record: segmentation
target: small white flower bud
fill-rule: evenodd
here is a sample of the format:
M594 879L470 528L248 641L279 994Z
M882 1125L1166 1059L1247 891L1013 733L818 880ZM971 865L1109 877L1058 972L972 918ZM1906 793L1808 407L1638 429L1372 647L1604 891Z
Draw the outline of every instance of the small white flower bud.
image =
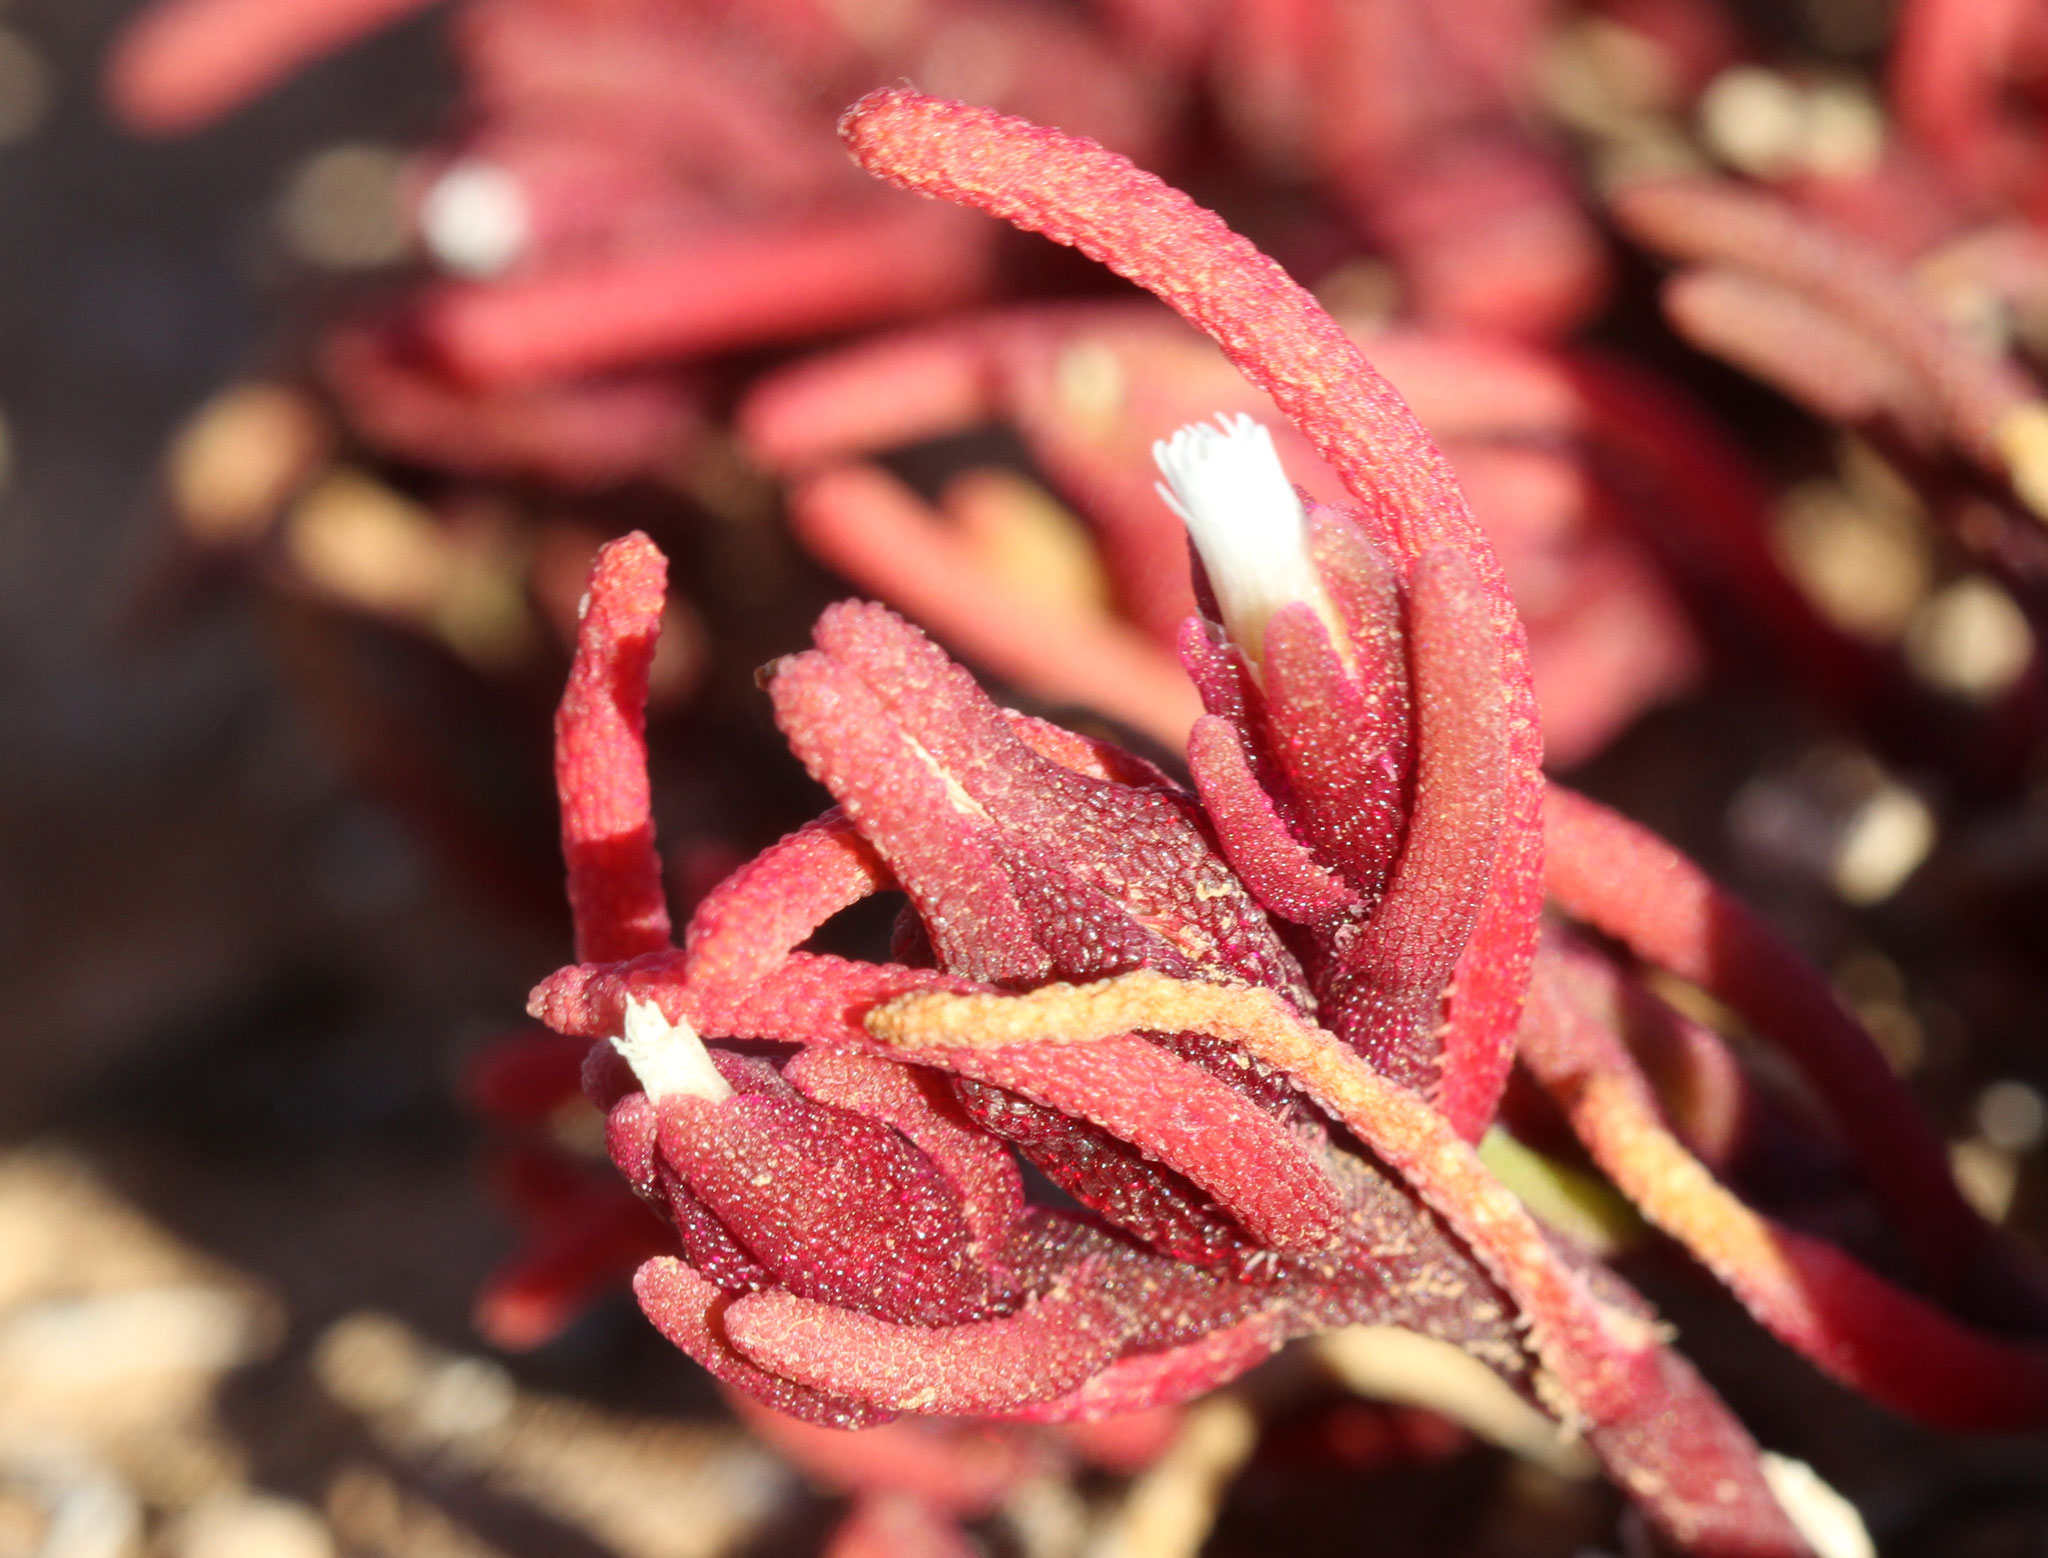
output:
M631 1068L651 1101L680 1096L692 1096L715 1102L731 1096L732 1089L718 1071L700 1037L686 1020L670 1023L655 1003L627 998L623 1035L610 1041Z
M1266 622L1278 607L1298 600L1312 606L1329 627L1341 654L1349 647L1309 553L1305 511L1280 462L1268 428L1241 413L1233 419L1219 414L1214 425L1192 424L1154 445L1154 458L1167 481L1155 484L1162 498L1185 523L1209 577L1229 635L1257 669L1263 658Z

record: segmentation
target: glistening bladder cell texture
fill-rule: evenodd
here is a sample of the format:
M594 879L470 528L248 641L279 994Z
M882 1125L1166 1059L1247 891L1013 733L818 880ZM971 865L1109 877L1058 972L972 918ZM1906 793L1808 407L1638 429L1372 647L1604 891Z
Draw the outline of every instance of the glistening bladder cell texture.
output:
M0 18L0 181L14 180L0 410L11 760L2 766L12 1038L0 1165L0 1540L29 1552L1052 1554L1402 1552L2003 1553L2048 1521L2039 1182L2043 526L2043 16L2019 0L1844 1L1771 12L1718 0L1214 1L156 0Z

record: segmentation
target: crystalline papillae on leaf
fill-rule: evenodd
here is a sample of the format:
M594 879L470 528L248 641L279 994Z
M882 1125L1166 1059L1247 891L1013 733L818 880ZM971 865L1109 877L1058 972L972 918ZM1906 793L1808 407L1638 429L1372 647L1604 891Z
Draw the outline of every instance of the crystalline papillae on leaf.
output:
M1679 1546L1774 1555L1808 1550L1750 1439L1618 1278L1561 1251L1467 1145L1493 1113L1534 947L1541 851L1537 747L1520 634L1492 557L1419 428L1292 283L1192 203L1087 142L902 91L877 94L848 117L848 140L876 172L1083 244L1208 327L1344 472L1362 507L1304 511L1255 422L1186 430L1159 453L1225 618L1182 639L1209 711L1193 758L1210 814L1170 786L1003 714L924 636L877 607L838 606L820 622L816 649L778 663L768 681L785 734L844 812L782 843L710 899L682 954L651 946L656 911L637 888L577 896L579 942L620 950L548 981L535 1008L564 1031L619 1035L648 1092L666 1088L658 1144L617 1129L620 1165L689 1180L761 1266L724 1279L669 1258L642 1268L642 1303L677 1344L769 1404L827 1423L930 1410L1053 1417L1181 1399L1244 1370L1288 1337L1367 1317L1453 1339L1572 1425ZM2028 1411L2044 1369L2031 1350L1914 1320L1876 1395L1925 1410L1923 1350L2018 1381L1999 1400ZM897 964L857 964L800 950L817 923L869 892L901 887L915 912ZM703 1051L711 1038L774 1039L886 1069L834 1078ZM1023 1203L997 1161L1014 1149L1080 1198L1097 1218ZM608 717L575 773L611 778L645 759L636 724ZM643 837L645 785L625 785L619 812L583 806L571 842ZM597 689L635 641L623 628L587 635L578 685ZM1617 939L1679 912L1672 868L1659 868ZM660 1068L680 1056L742 1095L714 1105ZM1552 888L1601 923L1599 886L1564 872ZM1839 1280L1827 1257L1825 1302L1867 1302L1874 1275ZM1626 853L1565 808L1592 861ZM1825 1366L1840 1324L1820 1314L1820 1345L1776 1327ZM1767 1250L1718 1269L1754 1308L1749 1269ZM1015 163L1016 188L990 182L988 156ZM1609 1110L1608 1124L1654 1131L1651 1115ZM844 1227L802 1202L840 1195Z

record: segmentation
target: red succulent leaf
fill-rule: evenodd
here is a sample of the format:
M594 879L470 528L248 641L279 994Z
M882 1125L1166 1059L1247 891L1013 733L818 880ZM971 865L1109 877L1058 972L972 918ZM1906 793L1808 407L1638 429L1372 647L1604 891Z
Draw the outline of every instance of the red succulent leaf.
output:
M1278 764L1287 777L1303 833L1344 880L1359 902L1357 913L1362 919L1377 905L1403 834L1408 736L1407 669L1396 637L1394 664L1381 676L1352 675L1321 619L1307 602L1293 602L1277 609L1267 623L1263 656L1266 724Z
M770 971L836 913L894 882L873 848L843 814L834 811L793 832L737 870L705 896L691 918L684 940L691 981L740 988Z
M926 922L942 967L991 981L1085 976L1146 965L1299 987L1295 966L1256 903L1211 848L1187 800L1151 786L1136 787L1077 773L1033 750L966 674L924 636L881 607L849 604L828 609L816 628L819 651L780 663L769 688L790 743L880 851Z
M1188 758L1192 775L1223 852L1231 867L1262 904L1284 919L1315 928L1362 908L1362 900L1333 870L1321 863L1290 827L1272 793L1260 783L1237 726L1225 717L1209 714L1196 722L1189 735Z
M1944 1146L1863 1028L1845 1011L1823 978L1753 912L1713 883L1699 867L1663 840L1585 797L1553 785L1546 800L1550 892L1564 912L1618 939L1646 961L1698 984L1732 1007L1763 1036L1784 1049L1827 1103L1874 1189L1883 1196L1930 1281L1953 1289L1987 1250L1988 1229L1958 1191Z
M577 1097L581 1067L590 1046L587 1040L540 1030L529 1030L496 1041L465 1064L461 1082L462 1096L469 1107L496 1124L520 1129L545 1125L564 1103Z
M597 1180L578 1170L569 1176L575 1183L553 1189L539 1206L520 1206L523 1235L520 1246L490 1274L479 1291L473 1313L478 1331L493 1345L513 1352L537 1347L556 1338L597 1299L621 1286L643 1260L672 1246L672 1238L662 1220L614 1179Z
M1009 1154L970 1123L941 1073L844 1050L811 1049L798 1054L784 1069L784 1077L808 1097L885 1123L900 1132L929 1158L959 1196L972 1254L979 1265L993 1273L1001 1273L1001 1252L1025 1204L1021 1176Z
M1084 1263L1018 1312L1004 1318L947 1326L902 1325L775 1290L743 1297L727 1307L722 1321L731 1343L754 1362L819 1393L860 1398L890 1410L947 1413L998 1411L1060 1396L1102 1370L1121 1350L1125 1334L1114 1305Z
M669 946L670 927L651 815L645 739L645 705L665 594L666 560L644 535L636 532L601 549L579 628L575 659L556 719L556 781L562 801L562 837L578 956L589 961L617 961Z
M979 1318L998 1298L987 1271L974 1260L960 1198L944 1175L898 1132L864 1115L816 1104L789 1090L781 1097L739 1095L717 1102L683 1096L661 1103L660 1157L772 1278L793 1293L915 1324L944 1325Z
M1827 1242L1776 1224L1745 1206L1675 1140L1663 1120L1650 1086L1618 1037L1577 1002L1565 963L1593 955L1552 948L1540 959L1519 1051L1525 1066L1558 1101L1597 1162L1651 1222L1680 1241L1718 1276L1773 1333L1839 1380L1888 1406L1942 1426L1999 1432L2037 1424L2048 1410L2048 1348L1994 1337L1960 1324L1917 1296L1897 1288Z
M1081 250L1154 293L1215 338L1250 380L1268 393L1344 478L1395 559L1407 570L1433 545L1452 545L1466 556L1478 577L1505 687L1508 752L1504 829L1491 885L1464 953L1441 1042L1439 1101L1462 1131L1476 1136L1497 1105L1534 944L1540 889L1540 738L1528 675L1525 637L1498 567L1441 455L1399 398L1316 303L1274 263L1185 196L1095 143L998 114L896 88L869 94L841 122L841 134L861 165L891 182L981 209Z
M667 1340L698 1362L723 1383L743 1391L773 1409L804 1421L836 1428L857 1428L887 1422L894 1413L863 1400L813 1390L784 1375L764 1369L736 1350L725 1334L725 1318L735 1301L733 1295L673 1257L662 1256L644 1262L634 1277L633 1290L642 1310Z
M969 300L989 284L989 250L982 237L945 214L866 201L774 221L742 221L700 212L698 225L663 242L648 241L628 253L580 263L566 258L536 273L488 283L445 282L420 299L417 329L456 378L490 389L520 387L639 363L782 341Z
M1109 1416L1190 1400L1218 1383L1239 1377L1273 1353L1287 1339L1288 1327L1279 1311L1262 1311L1175 1346L1124 1356L1067 1394L1007 1414L1031 1422L1092 1422Z
M1265 1253L1238 1221L1212 1203L1185 1177L1150 1160L1144 1152L1102 1129L1013 1092L962 1079L955 1085L962 1103L979 1127L1014 1145L1064 1191L1162 1255L1206 1267L1265 1259Z
M127 126L145 134L172 135L201 127L264 92L305 63L424 6L429 0L167 0L152 7L122 36L107 67L105 91L111 107Z
M1416 1069L1417 1029L1435 1024L1441 997L1479 922L1503 830L1509 780L1498 658L1476 582L1459 553L1441 547L1423 555L1415 567L1409 593L1411 655L1417 718L1415 798L1403 846L1383 900L1351 946L1342 950L1326 1001L1326 1023L1390 1075L1413 1086L1428 1082Z

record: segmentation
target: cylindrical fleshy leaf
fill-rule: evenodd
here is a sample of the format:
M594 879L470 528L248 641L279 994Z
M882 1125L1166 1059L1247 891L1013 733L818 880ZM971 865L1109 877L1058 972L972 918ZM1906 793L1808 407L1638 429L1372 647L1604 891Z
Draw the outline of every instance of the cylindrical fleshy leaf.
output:
M1316 926L1361 907L1362 900L1335 873L1317 861L1307 846L1293 836L1269 793L1259 785L1234 724L1220 716L1206 715L1195 723L1188 742L1189 765L1206 810L1231 867L1268 911L1297 923Z
M1500 859L1463 959L1444 1043L1440 1101L1462 1132L1476 1137L1497 1104L1535 942L1540 896L1540 735L1528 672L1526 638L1493 555L1438 450L1405 406L1332 320L1273 262L1184 195L1092 142L987 111L893 87L864 97L841 121L841 135L862 165L890 181L980 209L1079 249L1153 292L1215 338L1250 380L1268 393L1338 471L1372 517L1387 522L1392 553L1409 567L1432 545L1448 543L1464 551L1477 571L1504 692L1508 758Z
M1303 603L1275 610L1267 627L1264 663L1267 720L1279 761L1289 776L1306 834L1354 893L1369 906L1378 900L1405 831L1402 759L1407 743L1406 665L1397 660L1378 684L1350 675L1320 618Z
M1043 978L1052 968L1009 881L987 820L896 726L878 697L861 679L824 654L811 652L779 661L770 688L780 725L797 754L879 852L919 909L942 965L973 979L997 980Z
M793 832L736 871L706 895L691 918L684 938L691 981L743 986L773 969L832 915L893 883L878 855L843 815L833 812Z
M1210 1332L1191 1342L1157 1351L1127 1355L1071 1392L1011 1414L1023 1420L1042 1422L1092 1422L1105 1417L1188 1400L1215 1386L1241 1376L1276 1351L1286 1336L1278 1316L1262 1313Z
M1073 978L1149 965L1298 988L1299 972L1257 905L1214 852L1183 799L1160 791L1089 778L1035 754L967 674L923 635L880 607L849 603L827 610L815 630L820 650L861 679L919 755L913 761L926 778L944 777L948 807L982 828L1051 963L1037 974ZM936 936L942 966L964 974L975 971L954 959ZM900 867L897 875L916 899L918 883ZM820 731L826 743L850 739L847 732ZM854 782L875 779L839 764Z
M564 1207L486 1280L475 1302L474 1318L478 1331L492 1346L511 1351L529 1350L553 1340L598 1299L617 1290L643 1261L674 1246L671 1234L621 1185L613 1180Z
M578 958L587 962L619 961L670 946L670 924L655 841L646 758L645 715L649 673L658 639L666 582L666 560L645 535L637 532L605 546L597 558L579 628L576 655L555 721L555 772Z
M680 1096L661 1105L660 1154L754 1258L795 1294L917 1324L952 1324L985 1315L994 1300L987 1272L974 1261L958 1195L926 1157L890 1128L852 1112L809 1103L793 1093L786 1097L736 1096L718 1103Z
M1760 1034L1785 1049L1826 1101L1874 1188L1884 1196L1930 1279L1945 1286L1958 1282L1984 1247L1987 1229L1958 1191L1944 1146L1870 1038L1840 1004L1824 979L1750 910L1715 885L1698 866L1662 840L1597 803L1553 786L1545 807L1550 842L1549 889L1566 913L1622 941L1642 958L1702 986L1739 1012Z
M1148 1160L1138 1149L1100 1129L1018 1095L962 1078L955 1082L961 1101L979 1126L1016 1145L1037 1168L1069 1195L1161 1254L1202 1266L1215 1266L1256 1253L1240 1226L1179 1175Z
M734 225L724 231L695 230L669 243L599 260L581 259L490 284L448 283L422 300L417 327L454 374L484 387L517 386L631 365L781 341L964 301L985 286L988 254L985 238L942 214L897 206L861 205L778 225Z
M1443 1073L1431 1043L1443 996L1493 881L1502 829L1509 764L1496 651L1476 582L1456 552L1440 548L1423 556L1411 581L1409 642L1418 730L1414 803L1405 840L1385 896L1364 931L1344 952L1323 999L1325 1022L1388 1075L1409 1086L1431 1091Z
M1328 1247L1342 1223L1342 1195L1295 1129L1198 1067L1136 1037L1115 1037L1082 1048L953 1049L919 1057L1101 1127L1195 1184L1266 1246L1307 1253Z
M764 1369L740 1353L726 1337L725 1322L733 1297L674 1257L657 1257L640 1266L632 1285L641 1309L666 1339L722 1381L776 1410L806 1422L842 1429L865 1427L888 1421L894 1413L867 1400L821 1392Z
M105 91L113 111L128 127L146 134L173 135L196 130L260 95L308 62L427 4L431 0L157 0L126 26L107 65Z
M1084 1267L1045 1296L1004 1318L943 1327L903 1325L775 1291L737 1299L724 1313L726 1331L733 1344L756 1363L814 1392L858 1398L886 1410L983 1415L1053 1398L1072 1390L1111 1362L1123 1344L1113 1303L1098 1291Z
M959 1197L976 1261L992 1273L999 1267L1000 1253L1024 1207L1024 1189L1016 1164L1002 1146L970 1123L940 1073L846 1050L809 1049L795 1057L785 1069L785 1077L811 1099L874 1118L903 1133L945 1177Z
M1577 1007L1548 956L1539 960L1521 1045L1524 1063L1564 1109L1596 1161L1652 1223L1675 1238L1715 1273L1772 1332L1838 1379L1887 1406L1944 1426L1993 1431L2035 1427L2048 1418L2048 1348L2002 1340L1962 1326L1917 1296L1893 1286L1829 1243L1777 1225L1746 1206L1673 1138L1658 1112L1648 1085L1617 1037Z

